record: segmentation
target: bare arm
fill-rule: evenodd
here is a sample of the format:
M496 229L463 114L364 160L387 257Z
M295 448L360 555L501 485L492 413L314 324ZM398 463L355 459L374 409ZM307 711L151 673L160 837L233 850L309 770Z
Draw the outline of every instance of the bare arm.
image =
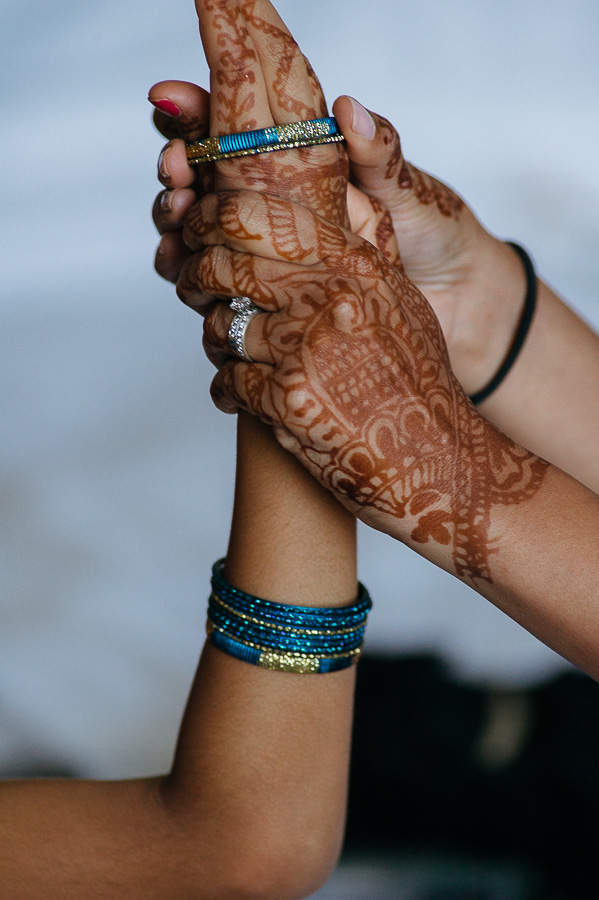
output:
M596 492L599 492L599 359L599 336L543 282L539 282L538 302L532 326L522 352L504 382L480 406L481 413L520 443L548 459ZM504 333L505 346L509 344L510 337ZM501 285L501 272L497 272L496 279Z
M6 783L0 787L0 892L5 900L143 897L168 898L277 898L306 896L322 882L337 859L343 832L354 674L352 669L327 675L300 675L271 672L243 663L207 645L203 653L185 713L171 774L161 778L107 783L53 781ZM246 416L240 424L235 505L226 576L238 587L272 600L305 605L344 605L356 598L355 529L351 515L274 441L268 428ZM220 38L229 52L252 49L240 5L206 0L198 4L204 40L216 80L223 66L215 49ZM268 115L260 61L251 52L236 86L221 82L220 106L228 110L227 130L239 130L247 123L231 117L233 90L252 81L254 116ZM278 40L293 48L267 0L243 5L257 29L262 21L275 22L280 37L267 28L269 46L274 52ZM243 183L241 168L230 164L222 174L230 188ZM263 172L281 186L283 174L270 161ZM301 196L301 166L288 181ZM331 150L324 159L332 170L340 165L338 154ZM345 189L341 170L338 215L343 214ZM212 115L224 115L216 104Z

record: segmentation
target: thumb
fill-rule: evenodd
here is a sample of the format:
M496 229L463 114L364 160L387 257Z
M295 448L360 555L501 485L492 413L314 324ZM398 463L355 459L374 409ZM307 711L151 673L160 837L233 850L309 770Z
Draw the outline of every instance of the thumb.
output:
M333 111L346 141L347 150L352 167L352 181L363 190L381 201L387 206L395 205L399 202L401 193L410 185L410 173L407 164L403 158L399 136L395 128L384 118L369 111L354 99L348 96L341 96L334 102Z
M416 213L419 219L423 206L450 217L462 206L462 201L450 188L406 161L403 155L399 136L396 130L387 119L369 111L354 99L348 96L343 96L334 101L333 110L345 139L351 166L351 180L360 189L390 209L398 236L401 240L402 224L407 224Z
M417 238L422 229L458 218L464 204L462 199L447 185L406 161L403 155L398 133L388 120L367 110L356 100L348 96L341 96L334 102L333 111L345 139L351 167L351 181L365 193L378 201L389 210L406 265L406 252L410 249L404 242Z

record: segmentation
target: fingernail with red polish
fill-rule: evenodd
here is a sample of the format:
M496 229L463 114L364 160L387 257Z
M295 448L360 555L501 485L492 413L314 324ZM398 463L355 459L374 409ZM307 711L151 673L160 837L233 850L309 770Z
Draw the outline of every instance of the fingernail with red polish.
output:
M170 116L175 117L179 116L181 114L181 110L171 101L167 99L161 99L159 100L150 100L151 103L160 111Z

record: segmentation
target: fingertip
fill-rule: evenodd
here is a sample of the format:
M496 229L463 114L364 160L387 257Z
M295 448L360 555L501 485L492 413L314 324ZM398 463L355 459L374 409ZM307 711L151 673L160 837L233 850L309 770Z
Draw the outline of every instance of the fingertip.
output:
M189 164L184 141L175 137L164 147L159 156L158 163L158 178L165 187L172 189L189 187L194 183L195 175Z
M210 110L210 94L198 85L188 82L170 80L160 82L152 86L148 94L148 100L155 108L154 123L159 132L168 138L182 137L186 140L196 140L206 136L208 130Z
M183 266L190 253L183 243L180 232L170 232L163 235L155 253L154 266L157 274L169 282L176 283Z
M234 414L238 412L238 408L224 387L221 371L217 373L212 382L210 388L210 395L213 402L220 411L226 414Z
M333 106L333 110L343 133L347 139L348 133L371 142L375 138L377 129L375 120L369 111L355 99L347 95L343 95L336 100Z
M163 113L174 118L180 116L181 112L180 108L177 105L167 98L153 99L148 97L149 102L158 110Z

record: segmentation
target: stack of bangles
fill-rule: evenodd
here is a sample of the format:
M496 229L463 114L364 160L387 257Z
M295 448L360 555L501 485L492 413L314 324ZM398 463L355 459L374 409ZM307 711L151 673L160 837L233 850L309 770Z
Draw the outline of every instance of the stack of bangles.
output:
M208 640L219 649L236 658L266 669L297 673L326 673L348 668L358 661L363 641L367 616L372 604L366 589L361 584L356 602L346 607L302 607L268 601L241 591L228 583L222 575L224 560L219 560L214 564L211 581L212 591L209 600L207 626Z

